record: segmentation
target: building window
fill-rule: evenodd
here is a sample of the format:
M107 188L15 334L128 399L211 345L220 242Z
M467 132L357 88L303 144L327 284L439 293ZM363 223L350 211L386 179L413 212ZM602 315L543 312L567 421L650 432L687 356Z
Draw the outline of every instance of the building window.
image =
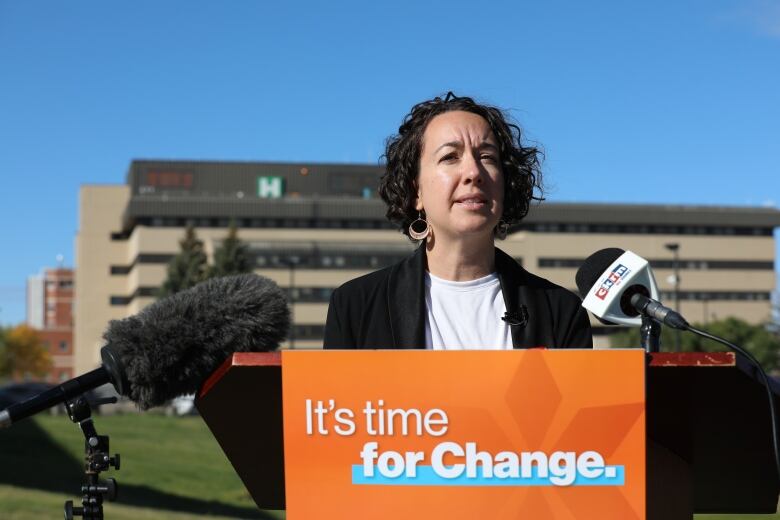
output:
M295 324L293 327L294 336L296 340L321 340L324 336L324 325L318 324Z
M765 270L772 271L774 268L774 262L766 260L724 260L692 259L686 260L684 259L679 261L680 269L695 270L711 270L722 269L745 270ZM585 258L547 258L543 257L538 259L538 266L541 268L578 268L584 264ZM649 259L651 266L655 269L674 269L674 262L670 259Z
M754 236L771 236L773 232L773 227L764 227L704 226L700 225L692 226L653 225L619 224L589 224L541 222L537 223L522 223L516 229L545 233L554 233L558 232L575 233L622 234L667 234L700 235Z
M693 300L694 301L771 301L771 293L767 292L743 291L680 291L679 296L680 300L687 301ZM671 301L675 296L673 291L661 291L660 295L663 300Z
M66 340L65 342L64 340L59 342L59 346L60 352L67 352L68 348L68 344Z

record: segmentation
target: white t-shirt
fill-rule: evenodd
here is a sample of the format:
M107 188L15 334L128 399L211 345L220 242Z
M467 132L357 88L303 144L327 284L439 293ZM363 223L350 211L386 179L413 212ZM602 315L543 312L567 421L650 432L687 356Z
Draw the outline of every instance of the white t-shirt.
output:
M426 311L425 334L426 348L435 350L492 349L513 349L510 327L502 318L506 310L499 279L496 273L471 281L459 282L445 280L425 272L425 289Z

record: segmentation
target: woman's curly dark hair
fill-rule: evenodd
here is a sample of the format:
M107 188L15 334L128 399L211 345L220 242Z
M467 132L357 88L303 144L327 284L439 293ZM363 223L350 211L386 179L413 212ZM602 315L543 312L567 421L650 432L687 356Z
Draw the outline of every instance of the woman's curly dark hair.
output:
M468 97L457 97L450 91L444 98L439 97L416 104L404 119L397 134L387 138L385 154L386 169L380 180L379 194L388 206L386 217L408 235L408 226L419 217L415 206L417 195L417 180L425 130L435 116L451 111L467 111L478 115L486 120L498 142L501 166L504 178L504 199L501 220L511 227L519 222L527 215L531 200L542 200L542 179L541 168L542 152L534 146L524 146L521 129L501 110L492 106L480 104ZM534 194L535 188L540 195Z

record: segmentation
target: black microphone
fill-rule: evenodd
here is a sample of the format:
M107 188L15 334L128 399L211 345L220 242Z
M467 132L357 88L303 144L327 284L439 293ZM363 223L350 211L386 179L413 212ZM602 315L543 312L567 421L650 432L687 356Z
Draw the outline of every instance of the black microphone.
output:
M4 427L106 383L111 383L119 394L130 398L143 410L160 405L177 396L196 392L203 381L234 352L273 351L286 336L290 326L290 314L284 294L273 281L253 273L212 279L152 304L134 316L110 322L103 337L107 344L101 349L102 367L65 382L26 401L12 405L0 413L0 427Z
M609 325L617 324L639 326L638 317L641 311L632 304L632 296L639 294L649 298L657 293L655 281L648 262L637 255L619 248L607 248L598 251L589 256L578 270L575 278L578 289L584 300L582 305L589 310L603 323Z
M648 262L634 253L617 248L609 248L598 251L587 258L576 274L576 282L583 299L583 306L587 309L603 323L610 325L617 324L640 327L640 344L647 352L657 352L660 348L661 324L643 312L647 305L640 309L636 307L634 298L638 296L649 299L658 295L657 285Z
M612 300L618 304L609 309L607 305L599 307L591 306L590 310L600 321L610 324L607 320L618 312L628 318L640 315L648 317L674 328L684 330L689 326L688 322L677 312L665 306L651 296L653 289L651 281L655 279L651 276L642 279L636 275L644 271L650 275L652 271L647 261L631 253L632 259L624 250L617 248L609 248L598 251L587 258L576 274L576 283L581 294L589 296L594 288L604 287L603 279L607 281L607 288L598 299L607 304ZM609 271L610 267L619 260L623 262L625 269L615 274ZM625 283L618 285L619 276L625 275ZM633 259L643 262L631 265ZM616 281L615 285L609 285L610 280ZM595 300L586 296L586 300Z
M577 287L581 297L585 298L588 293L595 285L606 269L625 252L622 248L607 248L598 251L589 256L580 267L576 273L575 280ZM615 323L607 320L600 316L593 314L602 323L606 325L616 325Z
M636 293L630 297L630 304L642 314L648 316L673 328L683 330L688 330L689 324L679 313L655 300L649 298L642 294Z
M618 248L604 248L590 255L583 263L578 270L575 276L575 281L581 296L584 297L595 284L607 268L621 256L625 253L625 250Z

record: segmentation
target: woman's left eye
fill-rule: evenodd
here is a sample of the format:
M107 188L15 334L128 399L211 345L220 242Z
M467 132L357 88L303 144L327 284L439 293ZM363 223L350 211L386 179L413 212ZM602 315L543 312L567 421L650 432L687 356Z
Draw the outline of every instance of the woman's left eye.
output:
M482 155L481 156L481 160L487 160L485 161L495 162L496 160L494 156L489 154L484 154Z

